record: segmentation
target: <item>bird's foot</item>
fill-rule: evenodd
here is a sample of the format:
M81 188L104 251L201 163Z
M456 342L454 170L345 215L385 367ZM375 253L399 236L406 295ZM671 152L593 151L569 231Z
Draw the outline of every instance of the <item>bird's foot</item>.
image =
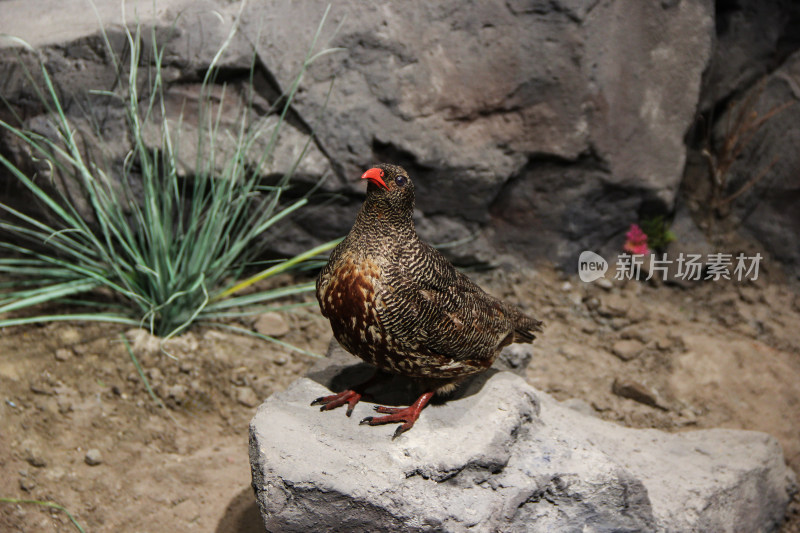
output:
M332 395L320 397L312 401L311 405L322 405L319 411L325 411L333 409L348 403L346 414L349 417L352 413L355 406L360 400L362 398L362 394L354 390L346 390L340 393Z
M404 422L394 433L392 439L396 438L403 433L411 428L419 417L422 410L433 396L435 392L426 392L417 399L411 406L404 408L397 408L381 406L375 406L377 412L386 414L386 416L376 417L367 417L361 420L360 424L377 425L395 422Z

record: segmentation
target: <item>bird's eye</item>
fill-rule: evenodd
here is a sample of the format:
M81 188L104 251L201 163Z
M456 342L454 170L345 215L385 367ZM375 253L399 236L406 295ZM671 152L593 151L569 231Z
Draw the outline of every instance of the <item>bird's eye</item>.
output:
M404 176L400 175L395 177L395 184L400 187L401 187L405 186L407 182L407 178Z

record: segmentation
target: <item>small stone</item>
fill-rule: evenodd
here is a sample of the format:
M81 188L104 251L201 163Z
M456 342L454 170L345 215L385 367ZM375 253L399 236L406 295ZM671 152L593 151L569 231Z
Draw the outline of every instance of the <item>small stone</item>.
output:
M170 399L174 400L178 404L182 404L187 400L188 386L181 384L176 384L171 386L166 389L166 396Z
M568 292L572 290L573 289L573 285L568 281L565 281L561 286L561 290L564 292Z
M56 401L57 402L58 412L61 414L65 414L73 411L73 402L69 398L63 397L58 397Z
M31 465L35 467L40 468L46 467L48 463L47 460L40 449L34 444L30 444L24 447L25 460Z
M260 334L273 337L280 337L287 334L289 331L289 326L283 316L276 312L269 312L259 316L254 325L255 330Z
M611 318L623 317L627 315L631 304L629 300L617 294L611 294L604 297L599 308L598 312L603 316Z
M253 407L257 406L261 403L259 399L253 390L249 387L236 387L235 394L235 398L237 402L247 407Z
M595 284L601 288L607 291L610 291L613 287L613 282L606 278L601 278L597 280L596 280Z
M661 337L656 340L656 347L660 350L665 351L670 349L674 346L672 340L667 337Z
M589 297L584 300L584 303L589 311L593 311L599 308L600 306L600 301L598 298L594 297Z
M62 344L69 345L77 344L81 339L80 332L76 328L72 327L67 327L59 330L58 336Z
M61 362L69 360L73 354L72 350L65 348L58 348L55 353L55 359Z
M161 339L151 334L146 330L141 328L129 330L125 333L126 337L131 340L133 351L141 358L145 355L151 355L159 353L161 349Z
M642 404L664 410L667 410L660 403L655 392L648 387L637 381L626 379L615 379L612 386L612 392L619 397L630 399Z
M633 339L626 339L615 342L612 348L612 352L619 358L624 361L629 361L637 357L645 347L639 340Z
M28 477L21 477L19 481L19 485L21 490L28 492L30 492L34 490L36 486L36 481Z
M102 463L103 459L100 450L96 449L97 448L92 448L86 452L84 459L85 463L90 466L96 466Z
M30 389L33 393L42 395L46 395L48 396L53 394L52 388L45 383L40 381L41 382L35 382L30 384Z
M610 320L609 324L613 330L618 331L623 329L630 325L631 321L629 319L622 317L617 317Z
M533 351L530 345L516 344L512 344L503 349L495 362L495 367L501 370L507 370L524 376L525 372L533 357Z
M289 361L289 360L288 356L284 354L279 354L274 360L274 364L281 366L286 365Z

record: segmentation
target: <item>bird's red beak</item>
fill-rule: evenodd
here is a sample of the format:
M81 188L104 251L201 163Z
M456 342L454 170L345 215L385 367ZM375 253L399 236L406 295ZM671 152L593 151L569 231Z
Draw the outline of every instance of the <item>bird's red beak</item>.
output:
M380 186L388 190L389 189L382 178L384 175L384 171L379 168L372 168L363 173L360 179L367 179L379 186Z

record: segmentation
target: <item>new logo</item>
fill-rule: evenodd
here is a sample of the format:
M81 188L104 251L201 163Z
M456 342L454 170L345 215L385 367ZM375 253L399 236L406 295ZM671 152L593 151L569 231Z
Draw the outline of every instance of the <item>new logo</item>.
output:
M578 272L580 279L584 282L592 282L600 278L602 278L608 269L608 262L601 256L591 251L584 251L579 255L578 268Z

